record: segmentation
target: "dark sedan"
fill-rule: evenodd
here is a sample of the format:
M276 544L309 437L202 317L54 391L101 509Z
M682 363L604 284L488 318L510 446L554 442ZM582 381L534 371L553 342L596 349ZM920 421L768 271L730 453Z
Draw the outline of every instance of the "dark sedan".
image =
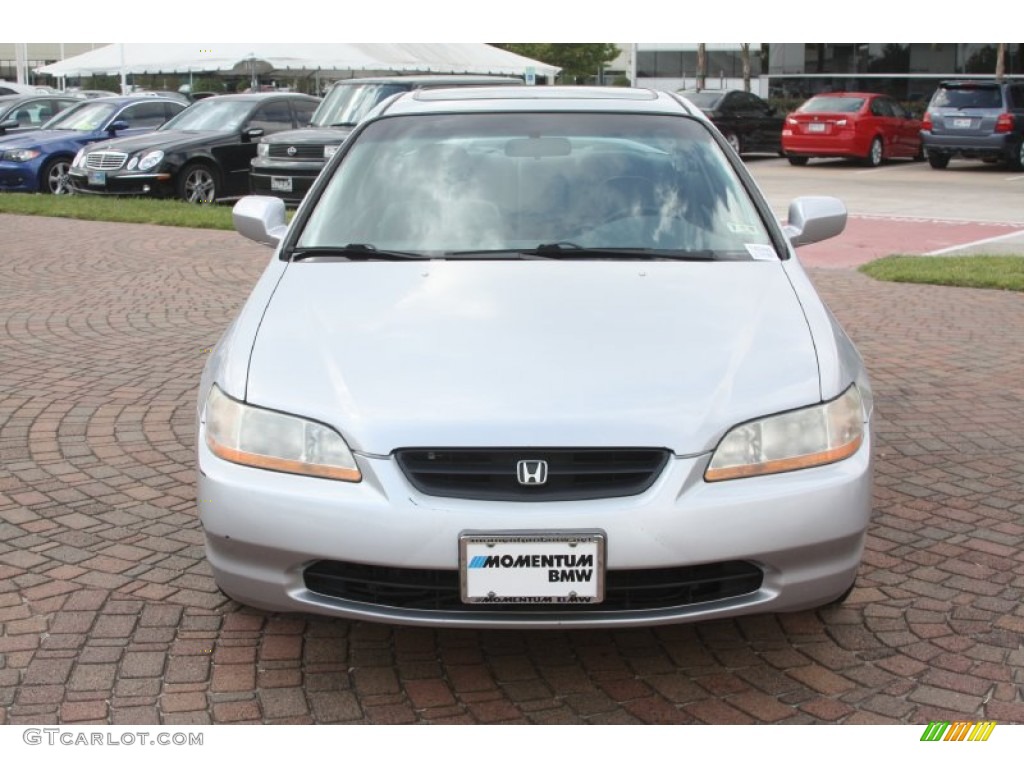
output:
M763 99L751 93L738 90L703 90L699 91L682 91L678 93L704 112L738 154L759 153L781 154L781 137L783 117Z
M81 99L62 95L9 95L0 97L0 136L40 129L47 121L63 110L81 103Z
M96 194L176 196L193 203L210 203L219 199L239 196L248 193L250 164L255 155L259 137L306 125L319 102L318 98L294 93L256 93L213 97L197 102L155 132L143 137L104 142L79 153L72 166L69 179L77 192Z

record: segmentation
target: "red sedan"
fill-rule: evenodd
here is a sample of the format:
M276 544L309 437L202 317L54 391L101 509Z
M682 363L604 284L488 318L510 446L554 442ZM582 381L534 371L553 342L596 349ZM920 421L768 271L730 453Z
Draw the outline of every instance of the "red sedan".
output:
M847 92L836 92L814 96L786 118L782 133L782 148L792 165L805 165L811 157L841 157L858 159L873 168L890 158L906 158L923 159L920 135L921 123L894 99L882 94Z

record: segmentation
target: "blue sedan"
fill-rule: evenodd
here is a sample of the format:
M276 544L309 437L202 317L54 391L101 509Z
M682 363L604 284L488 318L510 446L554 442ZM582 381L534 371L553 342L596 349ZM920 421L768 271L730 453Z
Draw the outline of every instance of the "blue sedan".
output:
M18 191L66 194L72 190L66 179L72 160L82 147L93 142L118 136L130 136L151 132L186 107L179 101L157 97L134 96L103 98L86 101L58 115L38 130L0 139L0 191Z

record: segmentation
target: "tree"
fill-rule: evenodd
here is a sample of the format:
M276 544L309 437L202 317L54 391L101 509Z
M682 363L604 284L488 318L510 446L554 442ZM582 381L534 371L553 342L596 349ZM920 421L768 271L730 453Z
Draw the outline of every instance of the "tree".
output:
M750 43L741 43L741 57L742 71L744 86L744 91L750 92L751 88L751 72Z
M561 68L560 78L564 82L575 84L582 80L599 75L602 68L610 64L619 53L619 49L612 43L580 43L576 44L542 43L507 43L492 45Z

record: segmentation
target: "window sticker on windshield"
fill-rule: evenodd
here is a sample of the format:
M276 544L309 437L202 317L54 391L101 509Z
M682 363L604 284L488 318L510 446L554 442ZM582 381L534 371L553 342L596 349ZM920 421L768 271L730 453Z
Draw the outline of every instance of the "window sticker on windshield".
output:
M770 245L758 244L746 244L745 248L754 260L769 261L777 261L778 257L774 248Z
M758 235L758 230L752 225L740 222L726 222L726 226L732 233L737 234Z

